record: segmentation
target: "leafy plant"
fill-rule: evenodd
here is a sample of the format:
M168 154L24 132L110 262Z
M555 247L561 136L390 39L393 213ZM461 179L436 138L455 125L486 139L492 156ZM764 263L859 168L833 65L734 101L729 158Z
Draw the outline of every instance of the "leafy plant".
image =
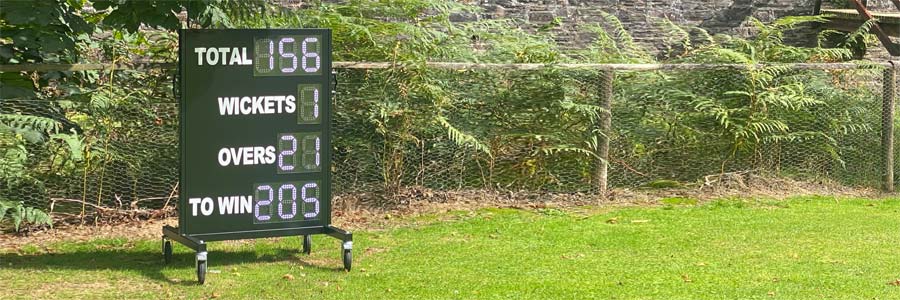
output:
M13 225L15 232L25 232L45 226L52 227L53 225L52 217L39 209L25 206L23 202L16 202L0 200L0 223L1 223L8 218Z
M408 0L317 2L299 8L258 1L53 1L42 2L33 15L58 15L75 20L70 24L44 24L20 14L2 22L1 63L42 62L127 62L137 59L175 60L177 45L175 29L185 26L174 16L185 10L192 27L233 28L332 28L335 61L389 62L392 67L381 70L341 70L334 119L335 188L371 186L390 196L403 193L403 187L524 189L542 191L577 191L591 189L595 179L600 137L611 138L612 186L660 181L691 182L711 173L740 168L783 170L802 164L823 165L823 174L849 173L865 156L873 138L871 95L834 72L788 70L777 63L846 61L854 55L848 50L868 38L866 26L847 36L834 35L817 47L800 47L784 41L790 31L825 19L819 16L783 18L767 24L751 18L757 36L745 38L712 35L700 28L679 26L663 18L657 24L667 34L666 51L661 56L643 49L620 20L605 12L600 22L584 26L598 37L583 50L564 50L557 46L551 29L561 23L555 20L536 33L520 29L514 20L495 19L451 23L452 15L480 14L479 8L454 1ZM0 196L17 193L60 194L79 202L125 206L169 195L177 188L177 109L173 103L173 71L104 71L3 73L3 91L24 90L0 106L0 153L7 164L0 165ZM553 66L562 63L661 63L742 64L740 69L716 69L686 72L616 72L612 110L598 106L598 71L563 71ZM427 61L545 64L541 70L440 70L426 67ZM38 47L14 36L53 37L49 30L73 40L63 50ZM613 129L605 133L598 128L600 118L608 113L613 115ZM26 9L3 0L0 15ZM806 150L810 158L780 158ZM89 2L95 11L78 9Z

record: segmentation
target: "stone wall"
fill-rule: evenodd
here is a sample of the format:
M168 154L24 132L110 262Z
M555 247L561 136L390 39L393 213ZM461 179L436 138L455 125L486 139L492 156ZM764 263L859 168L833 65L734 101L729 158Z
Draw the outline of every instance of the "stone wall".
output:
M476 3L485 9L482 14L475 16L457 16L458 21L483 18L508 18L520 20L520 27L533 30L556 20L561 24L554 29L555 38L565 48L579 48L589 43L594 36L582 29L585 24L595 24L602 22L601 11L617 16L626 26L639 43L650 50L658 52L665 48L663 42L667 35L665 28L659 25L660 20L667 18L677 24L701 27L712 34L727 34L741 36L752 35L752 27L747 24L746 19L751 16L766 22L785 16L794 15L809 15L813 13L815 0L482 0ZM807 44L814 42L816 31L801 29L791 40L796 43ZM890 0L869 0L869 7L878 10L895 10ZM842 0L824 0L826 8L844 4ZM873 49L877 53L880 49Z
M666 28L659 24L660 20L667 18L676 24L703 28L711 34L724 34L747 37L753 34L753 28L745 21L751 16L766 22L789 15L812 15L816 0L455 0L464 3L481 6L483 10L480 14L452 16L454 21L463 22L484 19L494 19L503 18L517 20L522 28L533 31L552 22L560 23L552 31L558 43L564 48L573 49L582 48L596 37L584 28L586 24L602 24L602 11L611 14L619 18L640 45L654 53L661 53L665 49L664 42L668 36ZM811 45L815 42L817 30L810 28L802 28L790 35L787 39L794 44ZM891 0L868 0L868 7L873 10L884 11L897 11ZM825 8L852 8L850 0L823 0ZM881 45L869 48L869 57L875 59L886 59L890 57ZM309 0L275 0L286 6L302 7ZM347 0L323 0L327 2L341 2Z

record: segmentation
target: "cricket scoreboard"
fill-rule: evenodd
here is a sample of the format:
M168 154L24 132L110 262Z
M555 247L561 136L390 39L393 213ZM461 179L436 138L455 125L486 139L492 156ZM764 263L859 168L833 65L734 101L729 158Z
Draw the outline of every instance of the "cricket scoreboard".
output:
M178 236L188 239L186 244L222 240L294 235L329 234L345 241L344 249L349 250L350 233L331 227L331 124L333 85L332 80L331 33L330 29L291 29L203 30L181 30L179 55L180 121L180 181L178 202L179 228L169 228L168 236L177 231Z

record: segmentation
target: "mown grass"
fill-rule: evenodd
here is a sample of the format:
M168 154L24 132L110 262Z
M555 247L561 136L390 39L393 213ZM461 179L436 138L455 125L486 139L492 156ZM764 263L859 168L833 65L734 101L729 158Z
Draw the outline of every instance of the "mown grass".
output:
M900 286L889 284L900 277L900 258L896 255L900 240L900 199L877 200L804 197L780 201L727 199L699 205L681 200L660 207L553 209L526 211L507 209L485 209L470 213L456 213L436 218L429 224L355 233L354 270L348 273L341 270L338 241L317 235L311 257L299 254L299 238L214 243L209 257L212 271L205 286L195 285L192 253L178 245L174 263L164 267L158 241L99 240L88 243L63 243L50 246L50 253L38 247L0 255L0 298L121 298L320 299L712 299L900 299Z

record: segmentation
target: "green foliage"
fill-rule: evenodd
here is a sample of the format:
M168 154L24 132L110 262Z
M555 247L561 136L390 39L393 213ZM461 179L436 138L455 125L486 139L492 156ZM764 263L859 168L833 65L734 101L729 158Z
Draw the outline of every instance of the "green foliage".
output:
M173 31L183 27L177 16L183 9L188 11L188 20L203 27L233 26L234 20L248 16L247 11L255 11L262 7L263 0L240 1L228 0L44 0L40 1L0 1L0 64L34 63L77 63L88 62L91 55L92 46L97 46L97 37L102 35L103 31L113 31L117 40L128 33L149 44L156 41L148 41L140 27ZM33 98L41 96L40 90L57 80L66 80L69 76L74 81L81 81L86 74L53 71L42 74L34 81L34 74L18 73L4 73L0 80L0 98ZM88 5L94 10L85 10ZM169 48L170 54L175 48Z
M447 121L444 117L438 116L436 119L439 124L447 130L448 134L448 138L455 143L462 146L468 145L472 145L476 150L481 151L491 156L490 149L473 136L462 132Z
M612 109L617 127L622 129L614 134L622 138L615 155L632 162L631 166L646 170L658 170L667 177L682 180L694 180L705 174L758 168L780 170L811 163L812 157L831 158L822 164L844 166L844 159L855 156L842 147L850 140L867 138L872 132L873 116L879 116L871 90L864 86L835 86L841 75L823 71L796 71L778 64L826 61L843 61L851 58L851 52L845 48L807 48L790 45L784 41L785 33L807 23L823 22L821 17L786 17L767 24L751 19L759 34L749 39L720 36L700 44L690 42L684 30L671 29L683 41L675 44L681 48L679 54L673 56L673 62L743 64L741 69L715 69L685 72L668 72L634 75L616 94L623 98ZM656 149L691 149L689 155L681 151L646 150L650 144ZM836 120L831 110L850 108ZM873 76L871 71L852 71L861 76ZM649 177L642 180L654 180L658 178ZM717 167L712 161L721 162Z
M656 189L660 189L681 188L685 185L680 182L672 180L658 179L660 180L654 180L643 185L643 187L647 188Z
M149 193L139 188L139 177L170 178L177 174L177 154L172 136L177 124L172 105L172 72L165 70L146 71L6 72L0 75L0 150L0 197L21 200L38 207L48 206L50 194L85 201L96 196L96 203L122 205L122 199L136 201ZM187 25L178 20L177 15L186 9L189 23L192 27L226 27L262 8L265 1L195 0L174 1L164 0L141 1L133 0L49 0L45 1L1 1L0 9L0 64L35 63L127 63L137 59L175 60L178 36L174 31ZM107 171L114 174L116 185L105 184ZM77 185L80 189L74 193L71 188Z
M12 114L0 114L0 155L5 163L0 166L0 185L9 188L25 184L41 186L41 180L36 175L28 158L41 149L53 148L57 145L64 144L68 150L59 151L58 156L77 161L81 160L82 154L82 143L77 133L65 133L61 131L61 124L56 120L50 118L32 115ZM0 196L7 194L0 191Z
M52 217L39 209L32 207L26 207L22 201L16 202L0 200L0 225L5 220L9 220L13 225L15 232L27 231L31 229L36 229L45 226L52 227Z
M807 24L825 21L823 17L786 17L767 24L751 18L756 34L752 39L712 35L700 28L679 26L664 18L657 24L668 35L661 58L641 47L620 20L608 13L601 13L602 21L584 27L598 37L583 50L561 50L550 33L562 20L554 20L535 33L521 30L515 20L450 21L452 15L480 14L479 8L453 1L407 0L316 2L298 9L257 1L73 1L43 1L33 15L73 21L40 23L50 18L31 18L11 14L25 8L4 0L0 63L47 62L125 62L138 58L175 60L178 39L173 30L184 26L174 16L185 9L193 27L216 28L332 28L335 60L389 62L393 67L382 70L341 70L335 113L335 143L335 161L361 171L378 170L378 178L352 179L380 185L389 196L412 184L444 189L468 187L562 191L589 190L595 180L600 138L612 139L610 166L629 175L611 178L636 185L664 179L687 183L708 174L736 168L780 169L787 166L766 156L809 150L813 158L827 157L830 175L865 150L840 146L856 135L862 141L874 132L870 96L863 87L839 86L840 73L790 71L777 63L846 61L855 55L850 49L866 41L869 24L849 36L831 35L817 47L801 47L785 43L786 34ZM172 137L177 127L172 91L172 73L164 71L2 73L3 99L16 98L16 105L0 106L0 154L11 163L0 165L0 174L6 183L0 194L25 188L47 194L45 184L76 181L80 189L70 197L106 203L151 196L137 188L139 179L175 176L178 155ZM553 64L578 63L721 63L745 65L744 70L709 70L686 72L617 72L612 111L598 106L598 71L560 71ZM495 70L441 70L425 67L427 61L547 64L548 68L531 71ZM613 131L603 133L598 127L601 116L612 113L614 122ZM55 37L45 31L65 36L57 48L31 40ZM79 9L91 3L94 12ZM846 107L836 118L833 110Z

